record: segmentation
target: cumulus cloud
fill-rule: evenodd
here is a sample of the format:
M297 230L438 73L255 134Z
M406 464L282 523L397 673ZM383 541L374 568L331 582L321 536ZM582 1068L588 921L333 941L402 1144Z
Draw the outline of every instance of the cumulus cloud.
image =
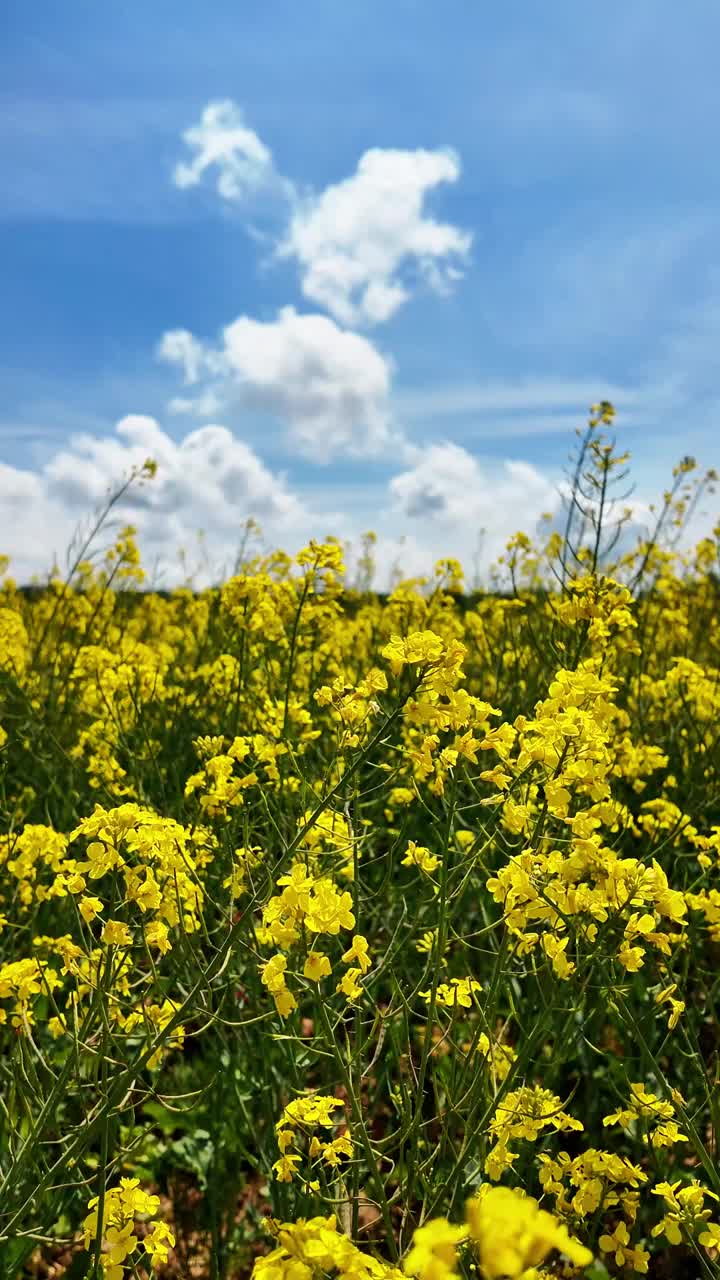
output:
M174 168L174 182L179 188L197 187L210 172L215 177L217 193L227 201L243 204L258 196L277 196L288 222L275 247L275 260L293 260L299 265L302 294L344 325L372 326L388 321L409 298L419 279L436 292L447 292L462 275L472 244L472 235L449 223L437 221L424 210L427 198L439 185L457 182L461 171L459 158L452 149L417 149L373 148L362 154L354 174L319 191L301 192L295 183L277 172L270 149L245 122L240 108L230 99L207 104L198 123L184 132L183 139L194 155Z
M18 514L38 500L42 495L42 485L40 479L36 473L20 469L0 462L0 494L2 494L2 507L9 512L8 526L12 525Z
M247 519L254 516L272 540L300 537L311 517L298 497L289 490L285 477L270 471L254 451L224 426L208 423L175 442L153 418L132 414L119 421L112 437L76 436L36 473L0 465L0 507L11 514L4 531L2 551L11 556L14 574L22 580L49 569L54 554L61 560L78 520L99 506L130 471L152 456L159 465L153 481L132 487L113 514L114 520L135 523L145 556L162 561L171 580L178 577L177 551L195 539L199 529L204 531L208 555L217 568L232 562Z
M209 403L232 403L271 414L287 425L291 443L317 463L326 463L339 454L372 455L389 446L395 439L388 406L393 365L366 337L340 328L331 318L318 314L299 314L292 306L285 306L273 321L259 321L243 315L223 329L219 346L201 343L186 330L166 332L157 350L160 358L179 367L186 384L197 384L206 379L197 396L173 401L175 410L201 410Z
M100 502L113 480L152 457L158 464L158 473L152 484L134 492L131 500L141 513L150 512L170 515L185 509L204 514L204 523L218 529L236 528L244 516L268 517L282 521L292 520L303 512L298 500L288 492L284 478L271 474L252 449L224 426L209 423L191 432L176 444L150 416L128 415L116 425L116 438L81 435L72 438L69 449L62 451L45 466L44 476L50 496L68 503L83 504Z
M193 154L191 161L178 163L173 172L173 179L176 186L182 189L198 186L209 171L215 176L217 193L228 201L239 201L266 188L275 187L289 195L290 187L275 171L272 154L256 133L245 124L242 113L232 100L208 102L201 115L200 122L183 132L183 140Z
M571 485L561 474L547 475L525 460L482 461L456 443L444 442L415 450L414 463L389 481L390 504L398 529L408 530L411 562L416 563L424 557L426 566L437 556L453 555L486 582L489 570L503 552L508 538L520 530L535 537L542 517L547 514L552 519L543 529L563 532ZM605 547L617 520L627 512L616 554L629 550L650 535L655 522L650 498L635 494L631 497L611 495L604 509ZM694 514L678 544L688 549L709 532L712 522L706 507ZM599 505L585 498L582 505L588 514Z
M443 549L438 554L455 555L466 561L476 553L479 539L482 534L483 558L486 566L500 554L508 537L520 529L532 534L541 516L555 511L561 501L558 486L526 461L505 461L500 465L482 466L476 457L457 444L441 442L416 451L414 465L392 478L389 486L392 505L397 516L412 523L410 528L422 531L422 541Z
M414 451L412 463L388 480L371 485L317 486L301 497L246 444L224 426L205 423L176 442L155 419L139 414L123 418L109 437L75 436L37 472L0 464L0 509L5 515L0 551L11 556L13 574L22 582L48 570L55 555L61 565L79 521L87 529L92 515L133 466L140 467L149 455L159 463L156 477L141 487L133 487L112 514L113 525L97 540L98 549L109 543L111 529L128 522L136 524L145 566L159 566L159 585L169 586L185 580L188 570L178 554L183 547L197 567L196 585L203 586L231 573L249 516L261 523L265 549L282 546L292 553L311 537L322 539L330 532L356 548L347 563L357 566L361 533L370 526L376 533L377 588L385 589L402 576L427 575L438 557L455 556L465 565L468 583L488 580L489 571L511 535L521 529L532 535L543 512L551 512L557 521L563 484L521 459L499 463L483 461L458 445L444 441ZM634 499L632 524L625 532L629 542L653 522L646 502ZM683 541L688 542L706 532L709 518L704 508ZM329 510L327 495L341 510Z
M305 296L321 306L343 324L375 325L388 320L410 296L408 269L414 268L433 290L445 291L463 274L460 268L469 255L472 236L450 224L438 222L423 211L427 195L440 184L458 181L461 162L452 150L406 150L375 148L363 153L355 174L297 203L276 256L298 260L301 271L301 287Z
M410 518L429 519L448 524L457 524L469 520L496 525L511 512L515 515L539 506L538 513L555 505L557 498L556 488L530 463L519 461L503 462L499 475L483 471L477 459L464 448L451 442L442 442L417 451L417 459L412 467L393 478L390 483L390 490L397 510Z

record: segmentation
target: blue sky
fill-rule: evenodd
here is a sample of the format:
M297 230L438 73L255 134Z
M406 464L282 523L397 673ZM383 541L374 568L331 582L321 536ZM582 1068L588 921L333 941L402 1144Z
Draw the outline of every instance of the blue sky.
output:
M371 0L254 6L223 0L102 6L91 0L47 6L4 0L0 49L0 247L4 304L0 317L0 525L21 576L46 563L73 525L159 429L167 439L165 480L138 522L152 552L172 557L172 540L188 541L203 526L220 561L230 552L234 520L257 514L270 540L290 546L334 528L348 539L375 526L387 558L401 545L410 571L439 554L469 554L480 525L489 530L488 550L548 506L573 437L594 399L612 398L618 410L618 437L633 453L638 496L646 502L667 484L671 467L684 452L720 468L716 366L720 323L720 187L713 143L720 102L720 11L712 0L682 8L663 0L618 0L592 9L567 0L494 6ZM182 136L216 103L233 103L234 118L273 159L231 198L217 190L222 168L209 164L193 182L179 186L176 172L199 154ZM329 294L311 284L334 244L329 190L353 180L365 153L378 153L385 193L370 192ZM376 247L395 236L397 262L383 280L407 295L378 319L336 287L349 259L377 283ZM448 164L454 176L427 181L416 217L395 226L387 213L423 166ZM203 376L187 382L187 364L158 357L162 336L181 330L202 347ZM438 251L431 263L410 249L430 220L466 251ZM323 413L308 410L311 379L322 381ZM225 427L226 435L200 435L188 453L182 442L209 424ZM318 350L297 361L305 333ZM243 317L230 349L222 331ZM358 423L335 427L351 403ZM124 436L115 426L130 415L139 421ZM279 324L285 307L302 323ZM269 386L267 360L281 361ZM201 401L178 413L178 399Z

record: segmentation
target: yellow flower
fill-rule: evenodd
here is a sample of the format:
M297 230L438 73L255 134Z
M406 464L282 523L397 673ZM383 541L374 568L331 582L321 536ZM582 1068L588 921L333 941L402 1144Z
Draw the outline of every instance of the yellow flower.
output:
M317 982L323 977L331 974L331 965L328 957L323 953L315 951L310 951L304 963L303 974L307 979Z
M331 1167L338 1168L340 1156L352 1157L353 1152L353 1145L351 1140L347 1134L343 1134L322 1146L322 1159Z
M296 1154L290 1155L284 1154L274 1163L272 1167L278 1181L283 1182L291 1182L295 1172L295 1165L300 1162L301 1157Z
M457 1245L467 1234L467 1228L463 1225L450 1224L445 1218L436 1218L430 1220L413 1232L412 1247L403 1262L403 1269L408 1276L417 1276L419 1280L451 1280L459 1274L455 1270L457 1262Z
M107 945L117 945L126 946L132 944L132 935L127 925L117 920L109 919L105 924L101 936L101 941Z
M699 1242L707 1248L710 1249L720 1250L720 1223L709 1222L699 1237Z
M625 1223L621 1221L616 1227L612 1234L604 1234L600 1236L598 1243L601 1250L607 1253L613 1253L615 1262L618 1267L630 1266L634 1271L641 1273L647 1273L649 1253L641 1248L633 1248L630 1244L630 1237L628 1229Z
M352 896L348 891L339 892L329 880L323 880L315 883L313 896L306 915L305 923L311 932L324 933L336 936L341 928L352 928L356 922L352 910Z
M405 855L402 860L402 865L409 866L416 866L426 874L429 875L440 865L440 858L432 854L426 847L416 845L415 841L410 841Z
M576 969L575 964L567 958L566 953L569 941L567 936L560 938L553 934L547 933L542 935L542 944L546 954L551 961L555 975L562 980L568 979Z
M361 935L354 935L352 942L352 946L342 955L342 961L347 964L356 961L357 965L363 974L367 972L371 967L371 962L368 952L368 943L366 938Z
M268 960L261 968L261 980L271 993L282 990L286 986L285 973L287 966L287 957L278 952Z
M453 1008L458 1006L466 1008L472 1008L472 996L474 992L482 990L482 985L475 979L468 977L464 978L453 978L447 983L439 983L436 992L436 1003L442 1006ZM429 1001L432 994L431 989L420 993L422 998Z
M412 631L407 637L393 636L391 640L381 651L382 656L388 661L394 675L398 675L403 666L407 664L427 664L436 662L442 657L445 647L443 640L431 631Z
M98 913L104 909L104 904L97 898L89 896L83 896L80 900L78 904L79 911L86 923L88 923L96 917Z
M297 1002L291 992L286 989L282 989L273 993L273 995L277 1011L283 1018L287 1017L293 1010L297 1008Z
M129 1254L134 1251L137 1245L137 1240L134 1234L134 1222L130 1221L120 1228L113 1226L109 1227L105 1236L105 1243L108 1249L109 1262L114 1265L124 1263Z
M169 1248L173 1247L175 1243L175 1237L166 1223L161 1221L155 1223L152 1229L143 1239L143 1247L150 1256L153 1267L168 1261Z
M433 930L426 930L416 942L415 947L416 951L422 954L427 954L431 952L436 944L438 935L438 929Z
M347 971L336 987L336 992L341 993L345 995L349 1003L352 1003L361 997L364 988L357 982L362 970L358 967L351 967Z
M157 947L163 955L171 950L171 945L169 940L168 927L160 920L154 920L144 928L144 936L148 945Z
M567 1232L566 1228L550 1213L540 1208L536 1200L519 1191L504 1187L491 1187L484 1185L478 1195L467 1202L466 1214L470 1239L476 1248L482 1274L489 1280L527 1276L529 1268L539 1266L551 1251L558 1250L577 1266L586 1267L592 1260L592 1252Z
M313 1093L297 1097L285 1107L282 1119L279 1123L278 1128L286 1124L332 1127L336 1122L332 1114L338 1107L342 1106L341 1100L332 1096Z

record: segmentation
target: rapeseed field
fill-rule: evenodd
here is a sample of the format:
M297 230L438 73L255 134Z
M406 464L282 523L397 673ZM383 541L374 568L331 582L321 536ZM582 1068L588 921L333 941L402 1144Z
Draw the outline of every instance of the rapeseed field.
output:
M369 591L373 539L366 540L367 582L349 585L338 540L246 559L231 578L208 590L147 591L132 527L102 542L129 486L153 483L152 458L115 493L67 572L38 590L20 590L5 567L0 604L0 1274L124 1280L146 1276L339 1280L720 1275L720 526L693 546L686 534L716 479L684 458L640 536L625 505L627 462L609 437L614 407L602 401L580 434L562 521L512 539L488 590L464 595L462 567L453 559L381 596Z

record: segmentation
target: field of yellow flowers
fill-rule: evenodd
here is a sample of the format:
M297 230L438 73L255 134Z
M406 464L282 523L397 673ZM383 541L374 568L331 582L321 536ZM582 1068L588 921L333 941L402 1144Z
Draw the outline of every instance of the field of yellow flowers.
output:
M86 549L42 590L21 590L5 575L0 604L0 1277L248 1277L258 1280L441 1280L509 1277L720 1277L720 527L689 551L682 531L715 482L684 459L654 512L655 528L635 541L620 497L626 463L606 434L615 411L602 401L579 439L563 520L534 541L519 533L496 570L508 588L463 595L461 566L442 560L431 579L400 582L387 597L347 585L338 541L248 560L219 588L146 593L132 529L123 530L99 564ZM152 483L152 460L126 483Z

